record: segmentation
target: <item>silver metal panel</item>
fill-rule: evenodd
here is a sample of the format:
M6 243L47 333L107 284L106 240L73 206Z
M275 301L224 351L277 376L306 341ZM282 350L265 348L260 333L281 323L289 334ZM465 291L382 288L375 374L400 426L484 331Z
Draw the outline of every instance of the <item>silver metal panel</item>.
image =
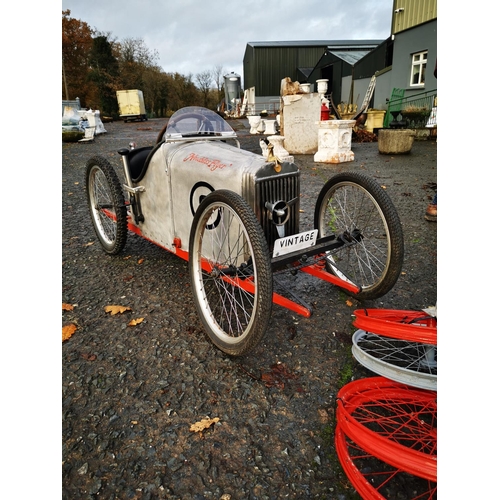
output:
M140 196L146 220L140 226L144 236L172 250L174 238L180 238L182 249L188 251L190 232L195 213L204 197L214 190L228 189L242 196L254 211L266 234L267 239L271 247L277 235L276 227L269 221L265 207L265 202L290 201L297 198L297 203L291 206L291 215L285 226L287 235L298 233L299 207L299 171L297 166L286 162L281 165L281 172L276 172L274 163L266 161L263 156L246 151L225 143L210 141L165 143L154 156L140 185L144 186L145 190Z

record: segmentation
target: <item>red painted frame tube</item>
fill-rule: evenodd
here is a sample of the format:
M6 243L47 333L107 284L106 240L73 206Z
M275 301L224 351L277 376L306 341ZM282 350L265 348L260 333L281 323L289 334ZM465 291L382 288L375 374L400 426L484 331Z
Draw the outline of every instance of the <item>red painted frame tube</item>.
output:
M356 294L360 292L360 287L353 285L324 270L319 268L314 265L309 266L298 269L301 271L323 280L329 282L338 287L349 291Z
M311 311L305 307L280 295L273 291L273 303L290 310L302 316L309 318L311 315ZM164 247L153 241L143 235L141 229L131 222L128 222L128 229L132 232L158 246L178 256L187 262L189 259L189 253L186 251L176 247L174 250ZM253 294L255 290L255 284L250 280L240 280L237 278L232 278L225 276L224 279L228 282L243 289ZM206 262L201 265L205 271L209 272L211 268L209 264Z

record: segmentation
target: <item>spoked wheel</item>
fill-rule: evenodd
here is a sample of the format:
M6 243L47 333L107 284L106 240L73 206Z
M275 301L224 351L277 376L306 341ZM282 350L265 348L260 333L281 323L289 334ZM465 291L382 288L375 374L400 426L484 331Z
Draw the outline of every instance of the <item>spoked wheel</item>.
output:
M212 342L221 350L231 355L243 355L255 347L263 337L269 321L272 305L272 276L269 252L263 231L254 213L247 203L236 193L226 190L219 190L211 193L203 200L196 212L191 229L189 248L189 263L191 280L196 306L205 329Z
M384 377L372 377L351 382L343 387L338 394L336 415L338 424L345 434L367 452L392 466L427 480L437 481L437 395L435 391L421 390L391 381Z
M436 345L437 343L437 317L430 316L423 311L403 310L381 309L359 309L354 311L355 319L352 324L359 329L386 336L410 341Z
M432 500L437 499L437 482L424 479L409 473L399 467L392 466L374 456L362 448L359 444L347 437L338 425L335 432L335 446L339 460L350 482L364 500L383 500L393 498L403 498L415 500Z
M110 163L104 158L97 156L87 161L85 174L87 199L93 225L97 236L105 252L112 255L117 254L124 248L127 236L127 213L123 193L118 176Z
M363 174L355 172L346 172L334 176L325 184L318 197L315 209L315 226L319 231L318 237L328 236L333 234L345 242L344 246L327 254L327 267L329 271L342 279L361 287L361 292L354 295L358 300L373 299L383 296L394 286L400 274L403 262L404 252L403 234L400 221L394 205L388 196L375 180Z
M428 344L380 335L357 329L353 336L352 352L357 361L364 366L374 372L389 379L418 388L437 391L437 345Z

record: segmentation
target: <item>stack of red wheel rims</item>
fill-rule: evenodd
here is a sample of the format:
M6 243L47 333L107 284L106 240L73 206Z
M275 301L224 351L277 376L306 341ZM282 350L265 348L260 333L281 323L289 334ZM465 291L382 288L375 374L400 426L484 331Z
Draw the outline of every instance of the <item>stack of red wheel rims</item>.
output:
M408 499L437 499L437 318L420 311L387 310L381 309L364 309L355 311L354 326L360 329L353 335L353 354L360 363L379 375L350 382L339 391L337 402L335 444L339 460L350 481L363 499L403 498Z

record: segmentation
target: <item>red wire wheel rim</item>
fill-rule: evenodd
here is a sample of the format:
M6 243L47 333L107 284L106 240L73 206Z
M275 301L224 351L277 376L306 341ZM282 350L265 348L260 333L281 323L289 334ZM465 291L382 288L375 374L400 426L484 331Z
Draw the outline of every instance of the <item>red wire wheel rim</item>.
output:
M336 416L338 424L346 435L373 456L397 468L424 479L437 482L437 392L415 388L381 377L372 377L354 381L344 386L338 393Z
M354 311L355 318L353 325L362 330L369 332L400 339L427 344L437 345L437 319L428 315L422 311L402 310L380 309L359 309Z
M380 493L392 480L397 484L400 475L406 476L406 471L394 468L374 457L356 443L348 438L339 426L337 425L334 438L337 455L346 475L353 486L364 500L384 500L387 498ZM416 479L426 491L417 493L412 500L421 499L432 499L436 498L437 492L437 482L431 481L427 481L426 487L423 486L423 478ZM370 460L371 466L367 472L364 467L360 467L355 463L359 461L361 466ZM373 460L377 460L378 467L374 470ZM364 474L361 470L365 470Z

